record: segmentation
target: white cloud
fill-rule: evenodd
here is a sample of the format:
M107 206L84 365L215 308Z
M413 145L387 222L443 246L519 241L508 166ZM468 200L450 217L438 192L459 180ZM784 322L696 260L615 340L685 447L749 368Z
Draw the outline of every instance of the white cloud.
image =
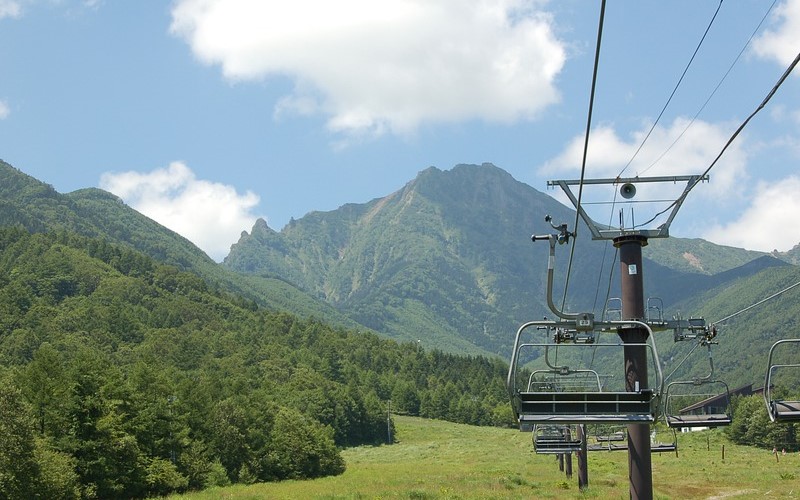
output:
M673 231L676 227L686 238L688 233L719 244L768 252L773 250L786 251L800 243L800 225L796 221L800 210L800 175L790 175L780 180L753 182L748 171L749 153L755 154L764 149L792 148L796 142L790 137L779 137L766 144L748 144L746 135L740 135L731 145L710 172L710 182L697 187L687 198L674 222ZM705 172L733 132L734 124L712 124L696 120L688 130L686 119L677 119L668 128L656 127L642 150L624 173L624 177L689 175ZM615 178L637 150L647 129L636 131L628 138L623 138L609 125L591 131L586 178ZM557 157L540 167L538 173L554 179L577 179L580 174L580 164L584 138L580 136L574 138ZM614 213L609 214L607 205L582 205L594 220L606 223L616 223L621 200L614 192L619 186L605 186L600 200L593 198L592 186L585 186L582 202L615 201ZM634 201L641 202L657 199L675 200L687 184L639 183ZM635 204L636 223L642 223L663 207L658 205L647 213L648 203ZM557 190L555 197L572 208L571 203ZM660 159L661 154L674 142L674 146ZM674 140L686 129L679 141ZM656 223L666 219L662 215Z
M295 84L294 92L279 101L277 112L321 113L328 117L328 127L333 131L358 134L411 133L423 122L449 122L476 119L502 123L532 118L560 98L553 82L565 63L565 46L554 36L551 17L524 0L387 0L378 2L367 0L298 0L290 2L261 2L250 0L178 0L172 12L171 32L185 40L199 59L208 64L219 64L225 77L234 80L255 80L273 76L291 77Z
M704 238L717 243L743 248L768 252L773 250L786 251L800 243L800 225L797 220L800 209L800 177L794 175L783 179L776 183L761 182L757 184L751 204L738 219L725 224L712 226L704 236Z
M633 158L651 125L646 125L640 130L633 132L629 138L621 138L612 126L600 126L591 131L587 157L586 178L616 178L630 161L630 166L622 173L623 177L671 176L700 174L706 170L722 149L735 128L733 124L713 124L696 119L690 126L687 118L677 118L668 128L656 126L641 151ZM706 193L713 197L730 199L731 195L741 195L740 182L747 177L746 168L747 155L741 145L744 139L741 135L728 149L709 174L713 179ZM541 176L566 175L579 178L584 145L584 135L573 138L560 155L541 166L538 171Z
M10 109L6 102L1 100L0 101L0 120L7 118L10 114Z
M0 19L7 18L20 18L23 14L23 4L27 10L41 4L50 5L56 7L62 7L70 8L72 2L68 2L64 0L0 0ZM104 0L80 0L80 4L85 8L97 10Z
M620 137L612 126L607 125L594 128L590 135L585 179L650 177L699 175L705 171L717 156L735 128L733 124L713 124L696 119L689 127L689 119L679 118L666 127L657 126L639 153L634 156L651 125L646 124L626 138ZM594 221L617 225L619 219L619 210L624 207L625 227L631 227L634 223L646 229L654 229L666 221L672 210L672 202L678 199L687 185L686 181L675 182L635 183L637 196L628 203L617 193L621 186L612 184L592 185L584 184L581 194L582 206ZM710 200L716 211L730 210L739 206L745 199L747 187L747 155L741 145L745 138L740 136L728 149L709 174L710 182L698 185L687 198L680 210L681 220L696 216L707 217ZM581 135L573 138L560 154L540 167L537 173L550 179L579 179L585 138ZM558 190L553 193L558 200L572 208L572 203ZM579 192L577 187L572 187L573 194L577 197Z
M20 2L12 0L0 0L0 20L7 17L14 18L18 18L21 14L22 9Z
M168 167L143 173L133 171L102 174L99 187L115 194L136 210L189 239L215 260L220 261L229 253L230 245L237 241L242 231L251 228L257 218L251 211L259 204L259 197L250 191L240 195L233 186L198 179L186 165L180 162L173 162Z
M775 29L767 30L760 36L754 40L753 49L756 54L761 57L774 60L781 65L787 65L796 57L800 46L800 0L788 0L775 8L774 17L780 21Z

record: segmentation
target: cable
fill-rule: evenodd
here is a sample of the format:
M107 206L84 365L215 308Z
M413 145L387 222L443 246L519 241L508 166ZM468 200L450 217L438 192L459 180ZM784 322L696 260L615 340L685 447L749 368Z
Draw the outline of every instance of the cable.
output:
M740 51L718 83L700 108L676 139L669 145L663 153L646 168L638 174L643 175L659 162L675 145L684 135L693 124L719 89L754 38L757 33L777 2L777 0L774 0Z
M597 311L597 304L599 296L602 277L605 268L606 256L608 248L608 241L604 246L603 254L601 260L601 266L599 271L592 311ZM609 275L613 275L613 268L612 270ZM608 299L608 295L606 301L606 303ZM605 305L604 308L605 311Z
M766 302L800 285L800 280L786 288L762 300L747 307L724 318L714 323L718 325L732 318Z
M581 169L577 202L576 207L576 214L573 232L573 238L567 270L561 309L563 311L565 307L575 250L578 224L580 219L581 203L586 166L587 152L591 126L594 101L597 79L601 44L606 4L606 0L602 0L598 26L598 32L597 36L595 58L594 62L589 105Z
M800 280L790 286L763 299L715 322L712 323L718 326L734 317L777 297L786 292L800 285ZM684 358L664 380L665 381L672 377L693 352L701 343L699 342L694 345Z
M639 146L617 177L621 177L624 172L631 164L641 150L653 131L663 115L679 87L701 47L721 8L723 0L720 0L716 10L709 23L695 50L685 68L683 72L658 116L654 122Z
M605 259L608 247L611 242L607 241L606 242L604 249L600 273L599 273L593 310L596 310L597 302L597 297L599 293L600 282L605 265ZM612 264L609 274L609 277L603 309L602 319L605 319L605 309L609 299L614 273L614 268ZM619 250L616 246L615 248L614 257L612 262L616 262ZM608 227L611 227L613 220L613 207L609 219ZM612 208L615 203L618 191L614 189L614 197L612 201Z
M674 375L677 371L693 352L701 343L697 342L689 351L684 358L674 369L670 374L663 379L664 383L665 382Z
M696 180L687 186L687 188L678 199L674 201L668 206L643 224L635 225L634 228L648 225L672 208L680 201L682 203L691 190L693 190L696 185L703 180L710 171L717 163L724 153L754 116L764 108L791 73L800 61L800 53L798 53L794 60L787 68L768 94L761 103L744 121L736 130L728 140L719 153L702 175L698 176Z

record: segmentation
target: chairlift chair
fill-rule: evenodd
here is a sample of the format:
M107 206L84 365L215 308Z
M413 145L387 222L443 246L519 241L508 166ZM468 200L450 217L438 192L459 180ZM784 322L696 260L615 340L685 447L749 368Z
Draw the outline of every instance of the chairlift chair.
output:
M534 390L529 381L526 387L518 387L520 350L524 348L540 347L545 349L545 358L551 373L554 377L563 377L573 375L577 370L551 364L547 356L548 349L555 347L553 343L521 343L520 339L526 329L532 327L543 327L548 330L563 326L565 322L557 323L549 320L525 322L518 330L515 339L507 382L507 386L513 408L521 430L529 430L532 424L577 424L615 422L624 423L650 423L654 421L657 408L657 402L663 378L660 369L652 332L644 322L632 321L606 322L617 329L633 326L647 329L649 333L648 338L652 343L604 343L569 344L570 347L585 348L607 347L622 348L629 346L645 346L653 357L658 389L636 387L635 391L607 391L598 386L590 389L565 391L552 388L545 390Z
M576 429L570 425L534 425L533 440L534 449L537 454L568 454L580 451L582 442Z
M663 315L664 308L662 299L658 297L650 297L647 299L646 316L646 320L648 324L657 323L663 323L664 320ZM653 310L656 314L652 314Z
M603 430L598 429L601 425L597 425L595 431L594 440L595 441L587 446L588 451L620 451L628 449L627 438L627 430L623 427L618 430L611 431L605 425Z
M677 441L677 433L675 427L672 430L673 437L673 441L671 443L658 441L656 440L657 434L655 428L651 434L651 454L655 453L676 452L677 456L677 450L678 446Z
M618 431L609 434L601 435L596 435L595 438L598 442L618 442L625 441L626 437L626 433L623 431Z
M675 381L668 384L664 396L664 413L667 426L671 428L686 427L684 428L716 427L730 425L732 420L731 414L730 393L728 386L724 381L713 378L714 370L713 359L711 355L711 342L702 341L707 346L710 371L707 375L690 380Z
M776 349L785 345L800 343L800 339L783 339L774 343L770 349L768 357L768 365L766 373L763 393L769 417L772 422L796 422L800 421L800 401L777 399L772 395L773 377L776 369L782 369L786 368L795 370L800 369L800 362L796 363L773 363L773 356Z

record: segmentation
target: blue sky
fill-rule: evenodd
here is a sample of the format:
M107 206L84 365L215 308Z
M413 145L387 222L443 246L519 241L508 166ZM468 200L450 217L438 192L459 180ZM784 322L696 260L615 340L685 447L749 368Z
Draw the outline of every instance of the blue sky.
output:
M178 0L171 2L114 2L106 0L0 0L0 158L63 192L94 186L116 193L131 206L189 238L218 261L259 216L278 231L292 218L389 195L430 165L446 170L460 163L495 163L519 180L562 199L561 193L547 190L546 180L579 178L601 1L445 0L324 1ZM670 2L610 0L606 8L592 127L586 165L586 178L698 174L704 172L739 125L758 106L800 51L800 0L758 1L679 0ZM672 225L671 234L757 250L788 250L800 242L800 91L800 70L794 72L710 171L711 181L694 188ZM683 186L656 186L640 185L633 216L640 222L659 207L646 201L674 198ZM589 212L598 221L617 220L619 206L597 203ZM661 113L718 7L719 11L690 67L658 122ZM599 202L613 199L614 186L607 186L584 199Z

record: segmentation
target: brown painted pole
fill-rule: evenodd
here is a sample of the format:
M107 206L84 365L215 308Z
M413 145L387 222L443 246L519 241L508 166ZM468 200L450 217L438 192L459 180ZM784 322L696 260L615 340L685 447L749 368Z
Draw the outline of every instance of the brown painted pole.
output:
M647 237L637 234L619 236L614 239L614 245L619 249L620 259L622 306L622 320L643 320L645 316L642 264L642 247L647 246ZM630 491L630 498L648 500L653 498L652 468L650 438L650 424L627 424ZM643 345L624 346L624 364L627 392L648 388L647 359L647 348ZM648 332L645 328L635 327L622 329L620 335L623 343L644 344L647 340Z
M583 490L588 487L588 468L587 455L588 449L586 433L584 424L578 424L577 429L578 437L580 441L580 450L577 454L578 468L578 479L579 489Z
M567 478L572 478L573 473L572 460L572 453L569 453L565 454L565 474Z
M566 465L565 463L565 474L567 478L572 478L573 473L572 460L572 453L567 453L565 456ZM564 429L564 436L567 442L570 442L572 437L571 434L570 427L566 426Z

